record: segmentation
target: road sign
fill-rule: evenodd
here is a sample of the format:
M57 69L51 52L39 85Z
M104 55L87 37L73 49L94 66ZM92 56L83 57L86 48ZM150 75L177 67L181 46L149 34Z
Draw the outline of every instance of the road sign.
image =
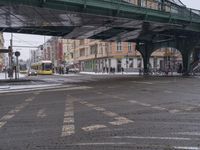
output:
M9 53L9 49L0 49L0 53Z
M20 56L20 52L18 51L16 51L15 54L16 57L19 57Z

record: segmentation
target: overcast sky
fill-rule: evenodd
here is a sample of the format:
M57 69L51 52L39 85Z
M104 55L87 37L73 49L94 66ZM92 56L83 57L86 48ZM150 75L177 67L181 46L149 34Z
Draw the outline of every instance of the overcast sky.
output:
M16 46L30 46L34 48L23 48L17 47L19 48L14 47L14 51L20 51L21 53L21 58L25 60L29 58L30 56L30 50L35 49L34 47L36 47L44 43L44 41L48 40L50 37L39 36L37 35L13 34L14 36L13 41L13 45ZM200 0L181 0L187 7L192 8L199 9L200 11ZM9 46L11 34L9 33L4 33L5 45L5 47L7 47Z

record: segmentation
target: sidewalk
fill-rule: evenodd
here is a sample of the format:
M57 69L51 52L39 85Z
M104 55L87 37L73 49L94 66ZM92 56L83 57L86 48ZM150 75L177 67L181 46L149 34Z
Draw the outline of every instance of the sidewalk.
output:
M8 74L5 75L5 73L0 73L0 80L11 80L8 78ZM19 79L21 79L25 77L27 75L23 74L19 74ZM15 74L13 77L14 80L15 76Z
M98 72L100 73L90 72L80 72L80 74L84 74L93 75L139 75L139 72L125 72L121 73L123 72L111 73L106 73Z
M55 76L60 76L67 77L80 76L79 73L73 74L72 73L68 74L60 74L54 73Z

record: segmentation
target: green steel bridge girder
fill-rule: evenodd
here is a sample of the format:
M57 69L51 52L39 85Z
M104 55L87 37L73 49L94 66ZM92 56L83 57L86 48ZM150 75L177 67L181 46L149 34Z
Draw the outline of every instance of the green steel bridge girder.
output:
M162 23L173 24L183 26L187 30L191 30L196 32L200 32L200 16L195 16L189 11L190 10L185 8L185 13L179 13L179 14L161 11L159 10L150 9L141 7L131 4L123 2L120 0L0 0L0 5L26 5L36 7L40 7L58 10L71 11L79 13L86 13L88 14L115 17L140 20L148 22L153 22Z

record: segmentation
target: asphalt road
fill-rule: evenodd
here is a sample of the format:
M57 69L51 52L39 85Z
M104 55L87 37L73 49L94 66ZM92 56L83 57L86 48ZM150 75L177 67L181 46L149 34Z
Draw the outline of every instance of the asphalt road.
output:
M67 77L52 76L46 77L37 77L50 82L63 81L63 85L72 84L70 87L28 92L23 92L0 94L0 150L171 150L175 149L188 150L200 150L200 78L191 78L159 77L146 78L140 77L106 76L96 77L77 75L79 76Z

